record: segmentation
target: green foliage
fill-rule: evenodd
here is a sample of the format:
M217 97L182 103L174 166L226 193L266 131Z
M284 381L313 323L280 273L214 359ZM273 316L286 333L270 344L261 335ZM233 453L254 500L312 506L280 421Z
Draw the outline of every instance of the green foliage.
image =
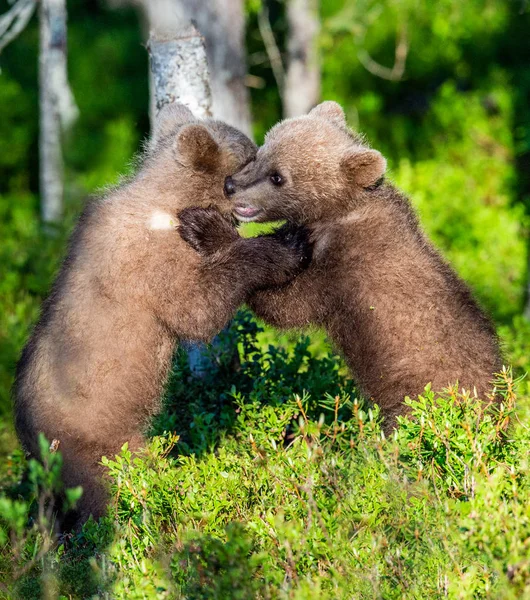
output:
M513 415L513 385L509 373L503 373L500 389L505 406L485 408L479 400L458 394L436 395L429 390L416 402L410 402L411 412L393 438L387 441L379 430L375 413L363 411L346 396L334 398L291 397L280 407L265 409L257 403L237 402L238 418L233 432L207 453L172 459L168 453L176 438L156 438L143 457L132 458L126 450L109 465L117 486L117 516L128 532L119 534L132 542L114 546L120 566L129 565L132 572L113 591L119 597L133 597L140 582L147 597L194 597L198 598L251 597L350 598L376 595L390 598L403 596L440 597L448 590L460 597L518 597L530 584L524 545L529 533L527 427L505 430ZM147 594L145 573L153 573L152 588ZM308 415L321 409L324 416L312 420ZM143 559L148 566L142 573L135 565ZM292 427L291 438L277 434L282 428L285 433Z
M192 378L186 354L180 351L176 358L174 371L169 382L164 410L154 421L152 432L156 435L170 430L181 435L179 450L195 454L206 451L217 441L222 432L232 430L238 420L233 403L241 405L238 411L245 412L250 406L264 418L270 414L269 431L281 435L285 425L290 419L289 413L279 421L275 409L283 404L295 393L303 395L305 390L311 390L315 396L335 396L341 392L355 397L354 384L343 376L344 371L338 357L323 351L321 347L311 343L307 336L299 337L285 347L280 345L268 345L263 343L263 328L259 326L248 312L241 312L221 338L221 345L228 344L224 337L237 340L240 359L235 375L232 357L225 354L217 358L213 347L214 359L220 361L218 370L203 379ZM315 406L311 415L318 417L320 413Z
M258 347L259 328L244 314L237 326L242 346L241 369L230 377L222 372L215 385L222 409L214 410L210 379L178 384L190 375L183 363L177 361L164 412L157 425L174 427L173 410L180 410L183 437L170 433L154 436L143 452L133 455L125 445L118 456L103 459L112 481L113 499L108 516L97 523L89 520L82 532L41 554L38 541L37 557L24 573L9 572L15 579L6 592L29 598L52 583L56 595L78 598L107 594L114 598L342 598L387 597L518 598L530 593L530 572L526 546L530 531L530 475L527 451L530 429L515 417L515 383L508 369L499 375L497 390L504 402L486 406L471 394L450 390L439 395L428 388L417 400L407 400L410 410L390 439L381 433L377 408L365 404L328 356L317 360L307 351L307 340L302 338L289 350ZM13 534L0 553L5 565L17 546L35 552L35 543L27 533L28 499L8 501ZM37 479L52 486L54 479L40 466ZM191 402L186 412L179 405Z
M485 406L478 402L469 391L460 393L456 388L441 396L436 395L428 385L424 394L413 400L408 401L412 418L397 417L400 424L398 434L403 450L400 458L418 471L418 478L425 477L438 488L442 488L451 497L468 499L473 496L474 477L477 472L490 474L513 448L506 444L505 428L514 414L515 399L511 374L505 370L501 375L498 388L504 399L500 405L493 401Z
M11 428L5 424L10 412L10 394L15 364L30 328L37 318L39 307L48 290L64 251L66 235L86 196L97 188L116 182L119 173L125 170L148 126L147 55L142 45L136 17L132 10L114 11L76 0L69 2L69 74L74 95L80 110L80 118L65 140L66 194L66 222L51 236L42 234L39 220L37 151L38 145L37 60L38 40L36 19L32 20L26 30L0 55L0 260L3 270L0 286L0 433ZM0 2L0 14L7 10L7 2ZM5 445L13 447L13 436Z
M451 82L441 87L425 120L424 127L433 149L432 156L412 163L406 157L400 160L395 171L396 181L410 196L429 235L464 279L470 283L485 306L501 321L521 312L526 274L526 242L524 234L527 222L522 204L514 204L511 195L514 178L513 151L509 126L512 108L510 95L498 81L488 99L496 108L493 114L488 111L479 95L472 92L460 93Z
M4 184L9 188L13 189L20 188L25 189L28 183L28 174L16 169L27 160L32 135L35 131L28 127L24 120L29 108L19 83L13 80L7 79L0 87L0 168L5 175Z
M433 96L440 85L447 81L456 81L460 90L470 89L489 90L490 76L501 66L506 73L506 65L503 60L503 37L511 22L517 19L516 8L501 0L474 0L464 3L447 0L437 3L435 11L432 5L421 0L394 0L353 2L349 0L331 0L322 5L323 96L343 103L346 107L350 122L368 132L377 145L394 158L399 158L405 154L417 159L432 142L423 131L423 119L428 114ZM390 81L374 76L361 62L363 53L367 53L380 64L390 69L396 60L396 43L404 31L407 51L403 81ZM517 39L524 45L522 31ZM509 66L514 67L517 63L515 56Z
M63 489L61 476L62 460L61 454L51 448L49 442L40 433L39 442L41 461L33 459L28 462L26 495L0 493L0 569L4 574L1 590L10 579L14 584L13 591L18 590L22 595L30 590L37 590L41 587L49 587L53 578L50 561L57 563L64 551L64 546L55 547L54 557L49 553L54 544L55 498L62 494L64 499L63 506L65 510L73 508L83 493L81 488ZM25 580L24 576L38 564L45 572L39 580Z

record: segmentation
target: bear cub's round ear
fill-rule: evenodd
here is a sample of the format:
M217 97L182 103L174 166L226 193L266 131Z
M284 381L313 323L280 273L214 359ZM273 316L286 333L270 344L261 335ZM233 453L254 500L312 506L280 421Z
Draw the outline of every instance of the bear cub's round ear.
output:
M308 113L308 116L316 118L321 118L329 121L341 127L346 127L346 120L344 112L341 106L337 103L333 101L326 101L319 104Z
M160 109L155 118L152 137L152 143L157 144L160 139L170 134L183 124L190 123L196 120L192 112L184 105L177 103L171 103L165 105Z
M360 149L354 151L348 152L341 162L341 166L347 173L348 177L360 186L365 188L373 185L386 173L386 160L379 151L368 149Z
M177 161L184 166L203 171L211 171L216 168L219 163L220 155L220 148L210 132L204 125L198 124L191 124L183 127L178 133L175 145L175 157Z

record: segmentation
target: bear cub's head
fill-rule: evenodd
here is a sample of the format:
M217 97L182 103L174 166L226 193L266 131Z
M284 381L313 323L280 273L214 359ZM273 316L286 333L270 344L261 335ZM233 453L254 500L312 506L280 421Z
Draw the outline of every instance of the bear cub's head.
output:
M211 119L199 120L185 106L178 104L169 104L162 108L157 116L153 136L148 147L146 161L160 181L160 186L169 191L177 190L179 199L179 209L187 206L204 207L213 206L225 214L230 214L233 207L223 190L226 177L239 170L255 158L257 147L247 136L235 128L225 123Z
M336 218L348 213L384 175L387 163L381 154L365 145L362 140L348 129L343 110L337 103L327 101L317 106L308 115L283 121L271 129L253 161L225 182L225 192L232 199L234 215L241 221L266 221L284 219L297 223L309 224L319 220Z

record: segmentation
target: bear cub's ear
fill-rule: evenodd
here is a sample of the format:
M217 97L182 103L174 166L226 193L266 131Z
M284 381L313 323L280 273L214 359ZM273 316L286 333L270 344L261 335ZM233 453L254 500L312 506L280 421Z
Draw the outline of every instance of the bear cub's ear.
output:
M346 127L346 120L344 112L341 106L337 103L333 101L326 101L319 104L311 110L308 114L309 117L317 118L321 118L329 121L340 127Z
M171 103L162 107L156 116L154 123L152 138L152 142L155 146L160 139L174 132L178 127L196 120L191 111L183 105L178 103Z
M342 159L341 164L342 168L347 172L348 177L361 187L368 187L373 185L386 173L386 160L381 153L375 150L367 149L361 149L359 150L350 152Z
M192 124L182 127L177 136L175 144L175 157L177 161L184 166L203 171L212 171L218 166L220 158L220 150L218 145L207 128L200 124Z

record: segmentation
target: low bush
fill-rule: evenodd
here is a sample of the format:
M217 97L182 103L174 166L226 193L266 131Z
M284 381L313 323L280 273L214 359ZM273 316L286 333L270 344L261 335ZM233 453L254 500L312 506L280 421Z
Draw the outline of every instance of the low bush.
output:
M3 536L2 563L11 577L4 590L11 597L37 597L52 590L57 597L170 598L439 598L519 598L530 593L530 564L527 557L530 534L530 473L527 454L530 430L517 419L514 379L508 369L499 374L498 389L502 404L487 405L469 393L450 390L439 395L428 388L416 401L407 400L409 412L389 439L380 431L378 409L362 400L334 357L315 358L308 350L308 338L301 338L288 349L258 345L259 327L244 313L234 327L241 344L241 364L234 374L222 360L215 379L192 379L184 356L177 357L163 412L154 425L154 436L144 451L134 456L125 445L119 456L104 459L112 482L113 499L108 516L97 523L89 521L81 533L64 538L48 549L38 511L32 518L30 504L14 494L3 496L0 505ZM29 531L20 525L27 519L35 524Z

